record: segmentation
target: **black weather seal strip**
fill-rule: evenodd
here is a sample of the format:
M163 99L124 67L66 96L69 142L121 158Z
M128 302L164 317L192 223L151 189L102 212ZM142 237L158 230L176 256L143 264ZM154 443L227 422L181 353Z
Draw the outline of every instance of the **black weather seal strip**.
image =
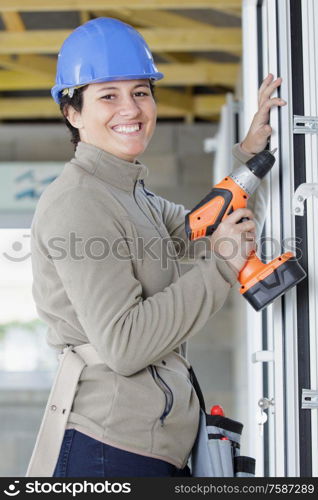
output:
M263 79L263 74L264 70L263 65L263 19L262 12L263 0L258 0L256 13L257 17L257 41L258 63L258 84L260 85ZM269 437L268 426L264 426L264 445L263 449L264 473L265 478L269 476ZM267 308L261 312L262 318L262 346L263 350L267 350L268 346L267 331ZM263 394L268 394L268 363L262 363L263 387ZM266 232L265 224L262 232L261 239L265 238ZM265 259L265 256L261 256Z
M311 425L311 411L301 409L301 398L302 388L311 388L310 373L309 300L308 280L306 277L297 287L297 320L298 354L299 414L299 447L300 477L312 477L312 459L311 444L312 440ZM304 115L304 97L303 64L302 19L301 1L297 0L290 0L291 28L292 74L293 110L294 115ZM294 144L294 173L295 191L301 183L306 182L305 134L294 134L293 140ZM307 222L305 217L295 217L295 230L297 241L297 256L302 267L308 272Z

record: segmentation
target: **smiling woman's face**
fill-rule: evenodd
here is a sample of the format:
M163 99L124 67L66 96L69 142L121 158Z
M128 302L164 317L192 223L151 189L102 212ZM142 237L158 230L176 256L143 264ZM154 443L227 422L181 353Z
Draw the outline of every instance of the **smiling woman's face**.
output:
M71 124L79 130L81 141L94 145L126 161L134 161L138 155L144 152L154 132L156 121L156 105L151 92L149 81L145 80L126 80L89 84L83 93L83 106L80 113L70 106L67 112L67 117Z

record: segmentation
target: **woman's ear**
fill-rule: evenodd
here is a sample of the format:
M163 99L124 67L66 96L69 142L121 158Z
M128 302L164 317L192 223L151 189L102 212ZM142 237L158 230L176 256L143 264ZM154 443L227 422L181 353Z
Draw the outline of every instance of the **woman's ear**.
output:
M70 123L73 127L78 129L82 128L83 125L81 117L81 113L75 109L72 105L68 105L68 106L64 108L64 115L65 117Z

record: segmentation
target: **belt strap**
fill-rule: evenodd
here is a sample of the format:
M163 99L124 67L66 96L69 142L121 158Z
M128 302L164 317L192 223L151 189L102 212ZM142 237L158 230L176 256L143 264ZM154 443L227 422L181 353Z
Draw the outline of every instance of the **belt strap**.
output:
M26 473L26 477L52 477L54 472L59 455L63 439L66 426L71 409L79 379L84 367L88 365L103 363L98 354L91 344L84 344L80 346L69 346L65 348L59 358L59 365L50 393L35 444L28 468Z
M105 364L105 362L101 359L99 355L95 349L89 342L85 344L80 345L71 347L81 358L85 363L87 366L99 364Z

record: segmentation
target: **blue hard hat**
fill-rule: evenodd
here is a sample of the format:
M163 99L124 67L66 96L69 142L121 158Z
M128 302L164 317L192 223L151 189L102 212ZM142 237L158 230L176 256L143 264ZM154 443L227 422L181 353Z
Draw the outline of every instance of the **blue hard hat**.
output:
M93 83L97 83L105 81L139 79L149 79L158 80L165 76L157 70L149 47L139 32L129 25L113 18L100 17L87 22L74 30L64 42L58 55L56 83L51 90L52 97L59 104L62 90Z

